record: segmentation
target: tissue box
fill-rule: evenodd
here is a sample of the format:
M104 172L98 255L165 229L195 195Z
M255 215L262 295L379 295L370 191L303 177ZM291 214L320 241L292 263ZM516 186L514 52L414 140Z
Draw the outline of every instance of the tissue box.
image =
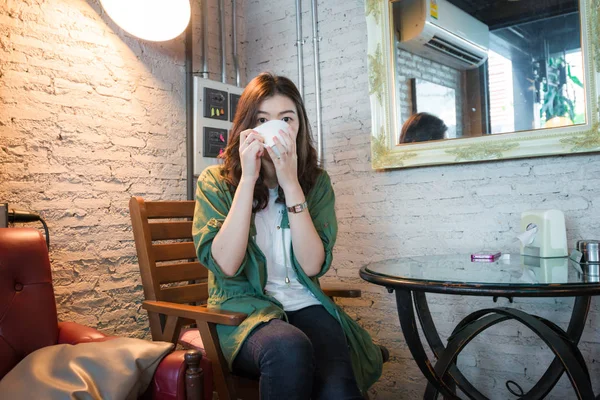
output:
M537 227L537 231L528 235L519 235L525 239L521 241L521 254L534 257L550 258L555 257L567 257L568 253L565 223L564 215L562 211L554 209L549 210L534 210L526 211L521 214L521 232L532 231L533 226Z
M523 265L530 268L539 283L544 283L548 284L557 283L564 283L568 282L569 260L568 258L545 258L522 256Z

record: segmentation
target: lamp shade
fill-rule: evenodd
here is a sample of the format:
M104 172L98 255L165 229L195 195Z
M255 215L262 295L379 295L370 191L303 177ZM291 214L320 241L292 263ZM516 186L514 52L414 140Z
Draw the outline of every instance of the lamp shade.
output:
M164 41L172 39L181 34L186 28L189 23L191 14L191 9L189 0L99 0L102 6L110 18L118 25L127 32L141 39L152 41Z

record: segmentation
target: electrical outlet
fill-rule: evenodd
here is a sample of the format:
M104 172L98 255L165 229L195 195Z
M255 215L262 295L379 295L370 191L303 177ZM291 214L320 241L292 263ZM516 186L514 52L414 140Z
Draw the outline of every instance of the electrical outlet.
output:
M233 122L239 101L241 96L237 94L233 93L230 93L230 117L229 122Z
M203 157L218 157L226 147L228 133L226 129L222 129L209 127L204 127L204 136Z
M194 155L193 164L194 175L199 176L206 167L222 163L218 157L227 145L229 133L232 127L231 120L235 113L236 105L244 88L206 79L200 76L194 76L194 106L193 151Z
M8 203L0 203L0 228L6 228L8 225Z
M226 91L205 87L204 90L204 117L207 118L228 121L228 94Z

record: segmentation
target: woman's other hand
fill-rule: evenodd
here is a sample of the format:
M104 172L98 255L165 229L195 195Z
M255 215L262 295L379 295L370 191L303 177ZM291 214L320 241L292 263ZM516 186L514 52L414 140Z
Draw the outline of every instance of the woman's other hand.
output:
M269 147L266 148L275 167L278 182L284 192L288 192L289 190L299 186L297 166L296 139L296 135L289 129L279 131L281 141L278 136L273 139L275 146L279 152L280 156L278 157L273 150Z
M240 144L239 149L242 171L241 180L250 180L255 183L259 175L261 164L260 160L264 152L264 145L263 147L264 139L257 132L251 129L240 132Z

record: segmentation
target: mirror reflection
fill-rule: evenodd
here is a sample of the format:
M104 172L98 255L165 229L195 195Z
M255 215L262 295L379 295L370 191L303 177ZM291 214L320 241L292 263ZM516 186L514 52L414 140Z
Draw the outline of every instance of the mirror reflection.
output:
M393 25L395 91L398 120L397 144L497 134L560 127L587 123L584 87L584 66L582 50L579 1L575 0L392 0L390 7Z

